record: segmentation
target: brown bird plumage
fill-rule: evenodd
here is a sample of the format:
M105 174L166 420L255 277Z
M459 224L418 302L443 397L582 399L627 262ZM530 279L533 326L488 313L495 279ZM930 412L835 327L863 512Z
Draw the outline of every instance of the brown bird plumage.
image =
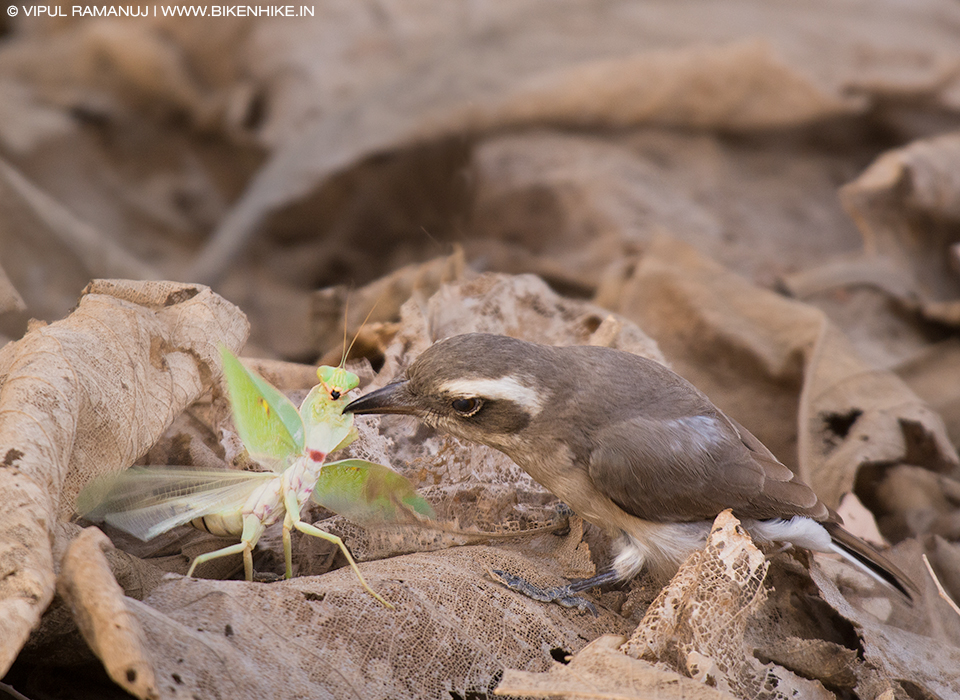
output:
M501 450L582 517L607 531L618 543L613 575L600 576L604 580L634 576L644 565L665 576L671 575L690 552L702 546L714 517L729 507L756 540L788 543L820 551L836 551L907 595L914 584L884 557L841 527L839 518L750 432L725 415L690 383L658 363L632 354L602 347L552 347L489 334L468 334L443 340L425 351L397 381L346 406L353 413L398 413L414 415L429 425Z

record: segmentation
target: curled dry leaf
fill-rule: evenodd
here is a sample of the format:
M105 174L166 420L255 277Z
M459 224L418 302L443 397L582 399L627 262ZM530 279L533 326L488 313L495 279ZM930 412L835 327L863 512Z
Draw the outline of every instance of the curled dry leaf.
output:
M386 21L378 21L362 8L320 10L318 22L299 25L299 38L309 49L290 51L291 35L272 23L257 23L251 43L249 72L276 81L265 121L256 135L271 148L270 160L221 224L190 277L209 280L220 275L270 214L318 190L330 177L374 154L397 152L499 129L558 123L579 128L655 124L743 132L762 127L788 127L866 111L878 85L924 86L931 103L947 103L955 77L946 68L956 53L953 37L927 8L886 5L867 22L851 8L825 5L791 8L790 21L761 1L748 2L739 13L724 12L708 1L685 6L681 21L670 5L636 7L622 1L598 6L530 0L505 6L475 6L465 15L442 3L391 6ZM954 17L957 9L937 1L937 13ZM322 47L323 70L316 69L313 47ZM813 23L817 33L799 29Z
M785 698L800 693L803 697L828 699L832 696L818 682L802 678L781 667L757 662L745 641L747 626L765 600L766 592L763 586L769 563L729 511L724 511L716 519L704 550L691 555L674 578L649 607L642 621L621 650L629 656L661 664L713 687L723 689L739 698L763 698L770 687L776 688Z
M902 363L895 368L895 372L916 394L922 398L942 416L954 445L960 444L960 385L951 379L960 375L960 340L953 338L926 348L922 353Z
M882 155L854 181L841 188L841 199L863 236L867 254L896 269L896 273L890 277L905 280L897 296L907 306L916 306L928 318L956 326L960 324L960 269L955 247L960 238L960 135L952 133L920 141Z
M0 551L4 551L4 574L0 588L0 671L6 671L53 595L55 566L49 545L57 519L71 517L76 496L87 481L99 475L129 466L155 442L166 427L213 380L218 357L217 342L238 350L248 330L242 312L204 287L161 282L151 283L103 280L90 283L74 312L64 320L32 330L23 339L0 348L0 496L8 506L0 514Z
M402 89L361 94L353 110L335 112L299 131L297 137L282 144L216 232L191 272L196 279L216 280L271 212L310 193L332 175L367 154L404 149L430 141L544 122L576 125L625 126L650 123L739 130L792 125L862 109L863 102L828 91L788 64L766 42L735 40L724 46L670 47L637 55L632 47L626 55L571 62L569 56L557 57L560 68L544 70L541 63L504 67L493 74L446 60L398 78ZM449 71L456 66L462 91L449 91ZM502 48L481 63L499 63L506 56ZM399 97L402 102L384 110L384 105ZM362 104L374 98L378 108Z
M555 293L540 278L530 275L509 275L488 273L471 280L443 286L426 301L414 297L401 308L401 330L387 351L385 364L373 386L385 384L424 350L438 340L455 335L474 332L495 333L548 344L565 345L586 344L609 315L608 311L590 303L568 299ZM617 337L608 339L609 346L639 354L662 361L663 357L654 342L633 323L625 323Z
M343 350L340 341L345 335L348 343L361 329L362 324L394 322L399 319L401 306L411 298L429 298L444 284L468 279L473 274L467 267L463 250L459 247L452 255L439 257L422 263L405 266L355 291L344 285L319 290L312 296L311 331L316 347L327 349L320 364L338 364Z
M110 677L126 691L142 700L153 700L159 697L146 638L137 620L125 603L124 592L114 578L103 550L112 546L106 536L96 528L87 528L70 543L61 564L61 571L58 581L58 592L72 608L74 619L89 646L103 662Z
M865 608L853 606L838 589L829 571L814 566L811 570L812 578L820 590L821 595L835 610L852 624L861 641L866 669L855 669L865 681L870 670L911 689L911 696L947 698L960 696L960 675L946 670L960 668L960 647L943 639L936 640L885 624ZM955 615L943 606L944 615Z
M565 666L556 666L544 675L507 671L496 694L529 695L536 697L588 697L635 698L728 698L801 697L827 700L834 697L817 682L801 678L781 667L757 662L745 640L745 629L766 596L763 585L768 563L739 526L739 521L727 511L718 516L705 549L691 556L666 588L657 596L628 641L605 635L586 647ZM771 696L769 688L778 689Z

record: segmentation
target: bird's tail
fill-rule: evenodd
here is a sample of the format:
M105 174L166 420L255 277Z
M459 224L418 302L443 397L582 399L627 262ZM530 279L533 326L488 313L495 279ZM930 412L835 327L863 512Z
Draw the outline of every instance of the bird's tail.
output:
M907 575L869 544L846 530L837 523L822 523L832 537L831 548L845 559L882 584L894 589L912 602L920 598L920 589Z

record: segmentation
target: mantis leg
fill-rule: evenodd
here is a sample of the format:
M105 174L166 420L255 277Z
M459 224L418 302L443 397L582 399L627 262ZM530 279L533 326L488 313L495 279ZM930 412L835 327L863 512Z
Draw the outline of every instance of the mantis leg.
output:
M243 519L244 525L240 543L197 556L193 561L186 575L192 577L195 568L202 563L242 552L243 557L245 577L246 581L252 581L253 569L252 550L265 528L260 520L256 516L248 515Z
M195 569L198 565L211 560L228 556L239 553L243 553L245 574L248 581L252 579L252 558L251 549L245 541L240 543L197 556L193 561L187 573L187 577L192 577ZM248 556L250 560L250 565L248 569L247 562Z
M323 539L337 545L343 553L356 576L365 590L387 608L394 609L394 606L379 595L368 585L361 573L353 557L341 539L337 536L326 532L310 524L305 523L300 519L295 494L289 490L286 495L286 500L291 501L287 506L287 517L294 528L303 533ZM284 528L284 534L289 538L286 518ZM285 555L287 544L285 540Z
M369 586L359 570L355 561L343 542L338 536L326 532L312 525L305 523L298 518L294 522L294 527L301 532L329 541L337 545L347 558L348 562L363 588L386 607L392 609L395 607L378 594Z
M291 532L292 520L289 511L285 518L282 533L282 538L285 562L285 578L289 579L293 577L292 564L292 553Z

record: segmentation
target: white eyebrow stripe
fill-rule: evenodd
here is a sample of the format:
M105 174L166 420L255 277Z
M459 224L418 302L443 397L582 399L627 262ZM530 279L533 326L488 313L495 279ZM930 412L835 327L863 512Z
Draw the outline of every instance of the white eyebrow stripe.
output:
M542 398L538 392L523 384L514 377L510 376L506 376L496 379L480 378L451 380L443 383L439 388L441 392L456 396L471 397L475 396L491 399L509 400L519 404L533 416L539 415L543 407Z

